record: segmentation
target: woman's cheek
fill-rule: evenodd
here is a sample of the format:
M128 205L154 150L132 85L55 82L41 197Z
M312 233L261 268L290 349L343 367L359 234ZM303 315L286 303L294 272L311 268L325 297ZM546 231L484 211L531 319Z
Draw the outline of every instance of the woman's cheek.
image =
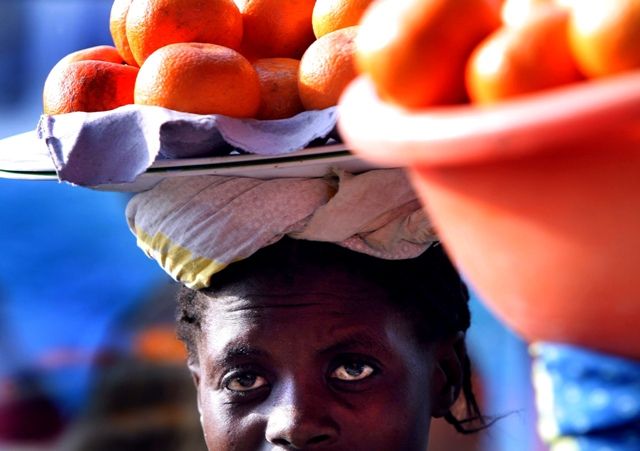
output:
M251 451L259 449L264 443L264 433L265 425L260 415L252 413L245 408L232 403L218 391L211 391L201 396L201 420L206 444L210 451Z
M227 407L219 398L215 391L211 390L205 390L199 393L199 398L200 418L204 435L205 441L209 450L224 450L235 449L229 447L234 435L234 427L233 422L229 415Z

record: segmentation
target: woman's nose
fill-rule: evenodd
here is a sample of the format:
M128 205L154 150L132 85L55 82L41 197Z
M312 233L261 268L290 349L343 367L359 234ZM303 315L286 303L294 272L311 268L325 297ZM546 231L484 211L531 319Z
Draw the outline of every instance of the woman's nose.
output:
M322 405L327 402L326 396L323 400L313 401L314 396L307 394L295 397L285 396L275 405L269 414L265 435L266 440L270 443L291 450L299 449L318 448L335 443L338 437L339 428L328 413L326 407Z

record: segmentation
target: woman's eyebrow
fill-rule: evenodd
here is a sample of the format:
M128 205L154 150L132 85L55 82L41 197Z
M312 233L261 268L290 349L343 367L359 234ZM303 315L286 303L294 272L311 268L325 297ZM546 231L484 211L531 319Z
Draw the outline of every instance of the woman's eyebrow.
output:
M342 337L336 342L322 349L318 350L318 354L330 354L351 351L355 349L364 349L378 353L388 354L390 351L389 347L382 341L373 337L368 334L360 333L354 333Z
M261 349L239 344L231 344L224 348L218 358L215 359L215 364L219 366L227 366L236 362L239 360L250 358L263 358L267 356L267 352Z

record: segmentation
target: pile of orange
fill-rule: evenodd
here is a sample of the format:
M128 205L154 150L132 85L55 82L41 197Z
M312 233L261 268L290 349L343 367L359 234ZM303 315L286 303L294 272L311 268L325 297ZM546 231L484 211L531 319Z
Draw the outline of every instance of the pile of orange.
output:
M320 109L336 105L344 88L359 72L369 75L383 99L410 108L466 102L489 103L591 78L602 77L640 67L640 53L635 49L640 37L640 0L602 0L590 2L573 0L296 0L114 0L109 23L114 46L100 46L68 54L52 70L43 88L44 113L57 114L78 111L104 111L132 103L160 106L184 112L270 119L287 118L305 110Z
M185 112L201 114L221 114L237 117L265 119L287 118L305 110L326 108L337 104L341 92L356 75L354 59L356 27L365 9L374 0L206 0L113 0L109 24L114 46L102 46L81 50L65 57L54 67L45 83L43 97L45 114L59 114L77 111L105 111L129 104L154 105Z
M640 0L377 0L361 19L356 45L357 68L372 80L381 98L404 107L416 109L459 102L489 103L582 81L640 68L640 52L636 49L640 38Z

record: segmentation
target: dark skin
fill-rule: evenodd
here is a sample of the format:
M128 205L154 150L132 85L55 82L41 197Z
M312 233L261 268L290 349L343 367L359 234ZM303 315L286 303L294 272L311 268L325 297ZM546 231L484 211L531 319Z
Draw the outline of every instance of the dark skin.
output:
M262 280L259 276L230 287L211 301L197 350L198 356L190 365L198 393L198 403L208 449L217 451L302 450L423 451L427 449L430 419L446 413L459 394L461 379L460 352L463 334L436 343L424 344L415 339L410 321L391 307L382 292L370 283L354 280L338 270L325 270L320 278L317 271L298 274L293 281Z

